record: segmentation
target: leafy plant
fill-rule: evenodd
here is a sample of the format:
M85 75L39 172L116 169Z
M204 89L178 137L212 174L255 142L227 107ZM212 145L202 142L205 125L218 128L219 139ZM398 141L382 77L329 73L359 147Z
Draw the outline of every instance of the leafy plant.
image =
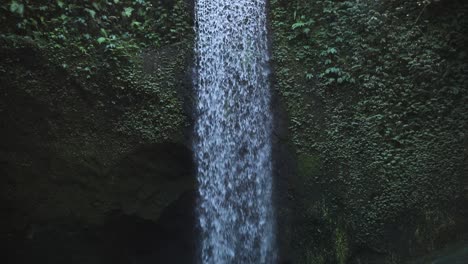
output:
M15 13L21 16L23 16L24 12L24 4L20 3L16 1L12 1L10 5L10 11L13 13Z

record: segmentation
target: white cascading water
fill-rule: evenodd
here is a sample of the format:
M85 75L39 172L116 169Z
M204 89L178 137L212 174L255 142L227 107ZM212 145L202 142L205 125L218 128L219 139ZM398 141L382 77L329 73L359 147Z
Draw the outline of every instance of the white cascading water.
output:
M198 169L199 201L197 210L201 232L200 256L202 264L269 264L275 262L275 252L273 248L275 243L272 197L272 148L271 144L272 120L270 105L267 28L266 17L266 0L197 0L195 9L196 23L196 73L195 84L197 96L197 119L195 127L194 151Z

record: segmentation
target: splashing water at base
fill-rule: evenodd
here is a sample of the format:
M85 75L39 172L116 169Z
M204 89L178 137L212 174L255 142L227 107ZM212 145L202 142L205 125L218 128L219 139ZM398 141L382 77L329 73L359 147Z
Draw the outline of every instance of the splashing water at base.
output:
M272 181L271 142L272 116L270 110L270 94L268 78L268 48L266 18L266 0L197 0L195 9L197 38L195 50L196 54L196 74L195 83L197 95L197 119L195 127L195 158L198 166L199 202L197 210L201 232L201 260L203 264L221 264L228 263L251 264L274 263L274 228L272 198Z

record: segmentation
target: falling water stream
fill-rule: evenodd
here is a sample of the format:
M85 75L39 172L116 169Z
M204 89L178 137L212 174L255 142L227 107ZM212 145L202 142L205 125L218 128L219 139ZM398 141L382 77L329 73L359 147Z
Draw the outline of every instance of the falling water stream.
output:
M271 143L272 115L270 109L270 102L267 31L266 22L266 0L197 0L195 9L196 23L196 71L195 84L197 96L197 118L195 129L194 151L198 169L197 174L199 193L197 212L201 233L200 257L203 264L269 264L275 262L274 239L274 228L272 200L272 148Z

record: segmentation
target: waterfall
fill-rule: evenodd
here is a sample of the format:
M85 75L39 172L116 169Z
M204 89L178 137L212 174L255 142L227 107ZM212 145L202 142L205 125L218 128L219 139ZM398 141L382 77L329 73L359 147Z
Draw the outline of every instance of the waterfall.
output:
M200 257L203 264L222 264L227 263L250 264L275 263L275 252L273 248L275 243L272 198L272 162L271 151L272 115L270 109L267 27L266 18L266 0L197 0L195 8L196 30L196 72L195 76L197 118L195 126L194 153L197 166L197 173L199 197L197 212L201 233Z

